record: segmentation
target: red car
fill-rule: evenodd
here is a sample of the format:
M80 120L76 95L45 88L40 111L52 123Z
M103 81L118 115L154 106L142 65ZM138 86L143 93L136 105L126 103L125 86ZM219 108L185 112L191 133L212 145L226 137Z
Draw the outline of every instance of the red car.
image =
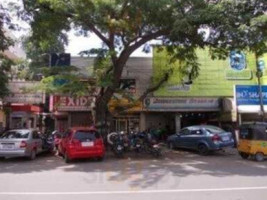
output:
M74 127L76 128L72 128L63 135L63 137L60 142L59 147L59 154L63 155L66 163L67 163L74 159L83 158L96 158L99 160L103 160L105 153L105 148L103 140L101 136L94 127Z

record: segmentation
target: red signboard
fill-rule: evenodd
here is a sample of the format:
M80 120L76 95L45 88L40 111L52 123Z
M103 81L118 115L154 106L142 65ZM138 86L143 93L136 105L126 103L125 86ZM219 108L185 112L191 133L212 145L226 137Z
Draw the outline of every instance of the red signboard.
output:
M92 106L94 102L94 97L88 96L75 97L63 96L52 96L52 98L50 98L50 111L88 111L92 110Z

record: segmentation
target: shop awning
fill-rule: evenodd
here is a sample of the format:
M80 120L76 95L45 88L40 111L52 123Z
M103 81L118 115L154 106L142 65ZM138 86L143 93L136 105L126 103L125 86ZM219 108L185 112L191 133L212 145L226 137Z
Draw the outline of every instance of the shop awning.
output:
M32 112L38 113L42 112L43 109L39 106L33 105L11 105L12 112L13 111L17 111Z
M240 105L238 106L237 107L238 113L259 113L260 111L260 106L258 105ZM265 113L267 111L267 107L265 104L264 109Z

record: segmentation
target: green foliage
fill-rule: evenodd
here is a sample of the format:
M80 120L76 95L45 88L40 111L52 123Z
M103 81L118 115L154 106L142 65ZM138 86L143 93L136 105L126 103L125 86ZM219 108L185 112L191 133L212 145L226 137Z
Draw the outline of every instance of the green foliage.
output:
M8 14L6 9L0 4L0 100L9 93L7 86L8 80L8 73L10 70L11 66L13 63L13 62L10 58L6 56L4 51L8 50L9 47L13 45L13 42L11 38L7 36L7 33L5 28L9 29L13 29L14 28L14 24L11 22L9 14Z
M84 51L83 54L97 54L97 58L94 66L94 75L96 79L97 86L101 86L104 93L100 96L107 102L118 88L123 69L130 55L139 47L154 39L160 39L167 48L173 64L177 60L181 61L179 67L182 73L189 74L192 79L197 77L199 73L199 64L196 49L210 47L210 54L212 58L216 58L225 59L230 49L248 49L259 55L266 51L266 0L244 0L240 1L222 0L215 0L211 1L203 0L137 0L133 1L127 0L29 0L24 2L26 13L31 19L32 34L29 41L36 43L42 49L46 49L49 45L58 41L64 44L67 44L66 32L73 28L80 34L86 36L90 33L94 33L103 41L104 47L102 50L93 49L90 51ZM167 77L162 73L163 77L156 80L160 82Z

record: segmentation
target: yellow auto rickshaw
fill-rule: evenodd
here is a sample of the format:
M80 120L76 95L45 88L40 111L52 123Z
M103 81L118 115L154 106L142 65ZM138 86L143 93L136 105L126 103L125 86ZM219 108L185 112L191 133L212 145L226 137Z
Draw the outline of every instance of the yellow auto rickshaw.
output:
M251 156L257 161L263 161L265 157L266 155L267 157L267 123L263 122L254 122L252 123L246 123L241 125L239 129L239 134L238 151L240 155L243 159L248 159L250 155Z

